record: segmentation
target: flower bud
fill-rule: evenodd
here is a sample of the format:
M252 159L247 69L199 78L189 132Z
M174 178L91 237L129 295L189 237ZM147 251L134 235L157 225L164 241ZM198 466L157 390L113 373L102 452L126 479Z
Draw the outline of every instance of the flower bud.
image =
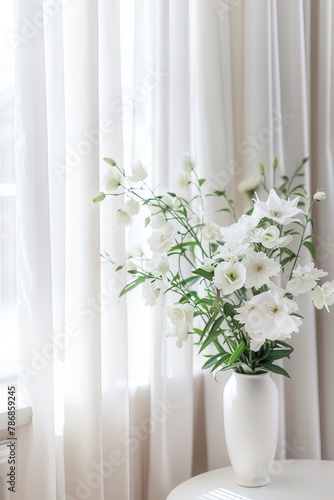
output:
M112 159L108 158L104 158L104 161L107 163L112 166L116 166L117 165L116 161L115 161Z
M259 165L259 171L260 175L264 175L265 173L265 168L262 162L260 162Z
M314 194L313 199L316 201L324 201L326 198L326 193L321 189L320 189Z
M258 175L254 175L246 178L239 182L239 183L237 187L239 191L243 193L250 194L250 196L254 196L254 192L258 187L260 185L261 179Z
M120 208L117 212L117 222L119 225L123 225L126 226L132 223L132 218L130 214L125 210L121 209Z
M190 155L186 154L181 159L182 170L185 172L189 172L188 173L195 169L195 161Z
M92 199L93 203L98 203L104 200L105 198L105 194L103 192L99 192L99 193L95 195Z

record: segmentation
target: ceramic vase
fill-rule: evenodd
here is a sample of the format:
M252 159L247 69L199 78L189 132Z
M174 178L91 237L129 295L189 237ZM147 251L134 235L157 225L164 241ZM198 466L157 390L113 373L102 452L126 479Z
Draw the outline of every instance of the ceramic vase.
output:
M277 388L269 373L257 375L246 375L233 372L225 386L223 395L225 435L227 448L235 478L237 484L248 487L257 487L267 485L270 481L270 469L275 457L278 435L279 404Z

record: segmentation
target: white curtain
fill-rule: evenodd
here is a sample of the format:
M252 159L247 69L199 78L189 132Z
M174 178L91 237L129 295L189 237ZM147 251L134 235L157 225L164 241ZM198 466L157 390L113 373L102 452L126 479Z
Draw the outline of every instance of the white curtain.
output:
M333 9L331 0L302 1L230 0L142 0L137 2L112 0L44 0L44 12L38 0L16 0L16 130L19 321L20 347L20 390L33 406L33 423L23 432L19 442L18 498L29 500L163 500L175 485L196 473L229 464L223 438L221 396L225 375L219 384L200 370L200 362L190 341L180 351L162 330L162 301L153 312L143 309L139 292L126 300L117 298L125 277L100 261L100 252L107 251L117 263L124 261L127 240L140 241L140 227L134 226L128 235L116 224L115 211L122 199L107 200L100 206L93 205L90 198L100 190L100 179L105 171L104 156L112 157L125 166L139 158L148 166L154 185L174 187L180 155L189 150L208 185L235 191L237 183L245 176L255 172L260 161L269 166L278 155L280 173L291 173L304 156L312 158L306 167L306 183L313 191L320 185L328 192L327 202L316 207L319 265L334 276L333 246L334 231L328 222L334 210L333 119ZM334 399L331 383L334 373L331 357L334 347L329 314L315 315L306 299L300 306L305 317L303 329L294 339L295 351L287 366L292 380L276 379L282 400L278 457L334 459L334 441L331 426L334 416ZM239 212L247 201L238 194ZM208 207L213 218L216 207Z

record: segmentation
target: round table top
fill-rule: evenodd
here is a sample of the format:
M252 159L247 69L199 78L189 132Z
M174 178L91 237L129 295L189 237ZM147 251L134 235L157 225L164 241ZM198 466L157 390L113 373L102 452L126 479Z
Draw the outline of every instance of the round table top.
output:
M334 461L302 460L284 460L274 462L272 466L270 484L264 487L248 488L236 485L231 467L217 469L194 477L180 484L168 495L167 500L284 500L334 500Z

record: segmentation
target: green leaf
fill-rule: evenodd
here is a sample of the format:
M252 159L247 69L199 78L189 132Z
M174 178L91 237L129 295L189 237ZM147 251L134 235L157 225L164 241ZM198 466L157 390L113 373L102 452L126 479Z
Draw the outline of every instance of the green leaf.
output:
M309 251L311 255L313 258L314 260L316 257L316 248L313 243L312 243L308 241L304 241L303 244Z
M212 325L214 322L218 314L218 310L215 310L212 314L212 315L202 331L202 333L200 339L200 343L204 337L205 337L206 333L210 330Z
M292 189L291 194L292 194L299 189L301 189L303 193L304 192L305 186L304 184L300 184L298 185L293 187L293 191ZM299 176L304 176L304 174L296 174ZM305 196L305 193L304 194Z
M272 362L285 357L289 357L291 355L292 351L292 349L281 349L277 350L272 350L266 358L264 358L266 362L272 363Z
M221 359L212 367L211 372L213 372L219 369L219 371L224 371L228 369L231 369L232 367L228 365L229 354L228 354Z
M257 363L262 360L266 358L271 351L272 347L270 342L266 342L260 349L260 351L258 351L256 355L256 359Z
M290 249L286 247L282 247L281 249L282 253L285 253L289 255L293 255L294 258L296 256L294 252Z
M229 365L233 364L237 359L239 359L242 354L246 348L246 345L244 341L243 340L231 355L229 359Z
M170 252L174 252L178 250L183 250L187 247L195 248L194 247L199 244L195 241L190 241L188 242L180 243L170 248L168 252L168 256L170 253Z
M202 367L202 369L205 369L210 368L218 363L224 362L228 359L229 355L228 353L218 353L218 354L210 356L207 357L210 358L206 361Z
M235 314L235 307L234 305L227 302L226 302L223 307L225 317L233 317Z
M221 208L223 209L218 209L217 212L225 212L229 213L233 215L231 209L227 208Z
M288 348L286 349L290 349L294 350L292 346L291 346L287 343L281 340L277 340L275 343L276 346L282 346Z
M211 281L212 279L214 274L212 270L212 272L207 271L203 269L200 268L193 271L191 272L194 274L205 278Z
M132 274L133 275L137 274L138 271L134 269L132 270L128 270L128 272L127 270L128 274Z
M145 220L145 228L146 228L148 224L149 224L151 219L149 218L151 217L146 217Z
M127 293L135 288L146 280L146 277L142 276L140 276L130 283L124 287L121 291L119 296L121 297Z
M209 345L215 340L216 340L218 336L222 333L222 330L219 328L225 317L221 316L214 322L214 323L211 328L207 337L201 346L199 352L201 352Z
M202 178L197 182L199 182L199 186L202 186L206 181L206 179Z
M295 256L289 256L287 257L281 261L281 267L284 267L288 262L293 260Z
M260 365L256 371L258 371L263 370L268 371L281 375L285 376L289 378L290 378L288 372L281 367L276 365L270 364L263 364L265 365Z
M297 313L291 313L291 316L295 316L300 318L301 319L305 319L303 316Z
M237 362L230 365L231 364L225 364L227 365L222 367L221 366L220 371L225 371L229 370L233 369L232 370L239 367L243 367L243 369L246 365L245 364L240 362ZM213 371L220 366L218 362L217 365L210 371Z
M179 282L180 285L183 286L191 286L197 282L200 278L200 276L192 276L194 277L189 277L184 280Z
M123 269L124 265L120 265L115 269L115 273L116 272L120 270Z
M304 229L304 225L301 221L297 220L295 220L291 222L293 223L291 224L296 224L300 226Z
M319 236L315 234L310 234L308 235L303 239L306 240L313 238L319 238Z
M294 230L290 229L291 230L288 230L284 232L284 236L289 235L300 235L300 232L298 232Z

